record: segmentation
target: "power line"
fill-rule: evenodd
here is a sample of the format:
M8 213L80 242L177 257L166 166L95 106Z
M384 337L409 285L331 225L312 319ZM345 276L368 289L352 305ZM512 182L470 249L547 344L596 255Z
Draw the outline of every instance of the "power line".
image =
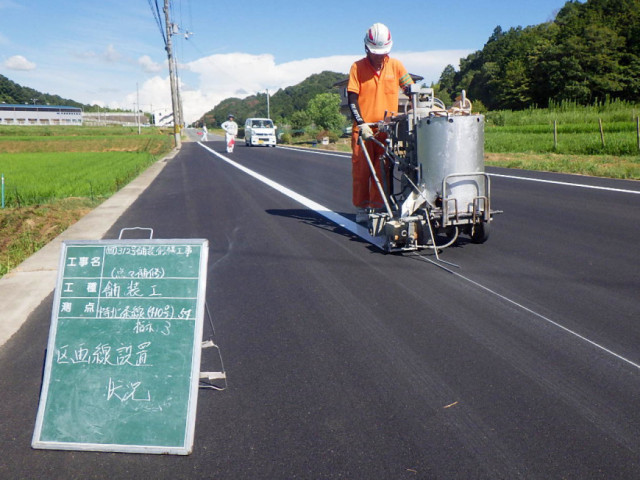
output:
M165 34L164 29L161 18L160 9L157 0L148 0L149 5L153 15L156 21L156 23L159 28L164 43L166 48L167 40ZM155 4L155 9L153 8Z

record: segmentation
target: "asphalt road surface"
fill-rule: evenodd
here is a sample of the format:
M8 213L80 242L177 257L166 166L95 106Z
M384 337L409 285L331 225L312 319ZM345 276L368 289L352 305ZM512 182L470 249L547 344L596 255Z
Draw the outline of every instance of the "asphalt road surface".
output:
M210 243L207 297L228 380L225 391L200 390L192 455L172 456L30 449L53 299L51 294L0 351L0 478L311 479L628 479L640 477L640 183L490 168L493 207L505 211L492 222L490 239L482 246L465 241L441 252L441 259L460 266L438 265L432 253L386 254L357 234L350 202L350 162L346 155L278 148L250 148L240 144L228 156L222 142L188 143L104 237L116 239L122 227L153 227L155 238L208 238Z

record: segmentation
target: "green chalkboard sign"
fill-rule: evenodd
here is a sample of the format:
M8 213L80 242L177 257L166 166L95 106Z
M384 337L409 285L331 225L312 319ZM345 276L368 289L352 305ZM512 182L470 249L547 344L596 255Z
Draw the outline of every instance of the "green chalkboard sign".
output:
M193 443L199 374L208 251L208 241L203 239L165 240L136 240L68 241L63 243L54 300L42 390L32 444L33 448L171 454L190 454Z

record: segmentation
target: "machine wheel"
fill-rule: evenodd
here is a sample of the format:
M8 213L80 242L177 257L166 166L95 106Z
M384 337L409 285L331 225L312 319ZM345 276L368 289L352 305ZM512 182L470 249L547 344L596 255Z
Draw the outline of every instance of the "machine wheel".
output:
M489 237L490 229L488 223L484 222L477 224L473 227L471 237L472 242L478 244L484 243Z

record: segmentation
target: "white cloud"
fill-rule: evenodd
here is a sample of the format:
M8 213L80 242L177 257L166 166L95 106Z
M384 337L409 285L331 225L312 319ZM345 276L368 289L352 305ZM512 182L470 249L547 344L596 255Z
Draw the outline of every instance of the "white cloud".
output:
M151 73L158 73L164 69L164 65L154 62L148 55L144 55L139 58L137 62L142 67L144 72Z
M348 73L351 64L361 56L355 55L348 55L313 58L277 64L272 54L254 55L243 53L210 55L180 66L181 84L181 96L186 123L195 121L223 100L230 97L244 97L269 90L272 95L279 89L298 84L309 76L326 70L344 73ZM450 51L398 52L393 55L402 61L410 73L422 76L427 84L437 81L443 69L449 64L459 67L459 59L469 54L471 50L454 50ZM141 109L171 108L170 85L168 75L155 76L140 84L138 94L134 91L118 102L108 102L108 106L132 109L138 95ZM156 63L146 56L138 58L138 63L148 72L159 72L167 67Z
M224 98L235 95L242 91L252 94L269 88L274 92L279 88L295 85L314 73L319 73L324 70L329 70L346 73L355 57L350 56L339 56L316 58L277 64L271 54L253 55L242 53L212 55L189 63L182 68L197 75L199 79L199 89L219 93Z
M115 48L111 43L107 48L103 54L104 59L108 62L116 62L120 60L121 56L115 49Z
M137 103L143 111L171 108L171 94L169 78L163 78L158 76L154 76L143 83L139 85L139 89L128 94L122 100L108 102L107 106L111 108L134 109Z
M20 55L16 55L9 58L4 62L4 66L9 69L12 70L26 71L36 69L36 64L27 60L26 58Z
M88 50L89 51L79 52L75 52L74 51L73 56L81 60L86 60L95 59L97 56L95 52Z

